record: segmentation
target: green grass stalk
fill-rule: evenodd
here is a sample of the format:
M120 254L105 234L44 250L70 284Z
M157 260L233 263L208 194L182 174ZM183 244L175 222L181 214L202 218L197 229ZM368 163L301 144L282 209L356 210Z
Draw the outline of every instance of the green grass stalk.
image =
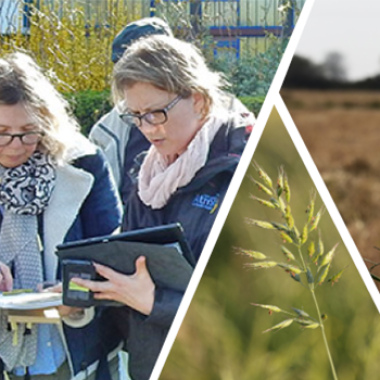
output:
M265 171L254 161L252 165L261 179L256 181L251 174L248 178L270 199L259 198L252 194L250 198L264 206L280 212L283 223L245 218L245 222L252 226L268 230L276 231L282 239L281 250L290 263L286 264L278 261L263 253L242 249L237 251L249 256L257 261L253 263L246 264L246 266L255 269L268 269L278 267L290 274L291 278L310 291L318 316L317 320L301 309L291 308L298 314L293 318L289 318L266 330L264 332L274 331L289 327L294 323L298 323L303 329L314 329L320 327L324 344L326 350L334 380L339 380L337 375L327 339L323 319L315 293L315 289L326 282L333 284L339 280L345 268L327 279L330 268L338 246L337 242L326 254L320 231L316 229L325 210L323 205L315 214L316 190L311 191L310 200L306 210L307 216L300 234L296 226L290 204L291 193L286 173L283 167L279 168L277 182L273 181ZM285 311L274 305L265 305L253 303L253 305L270 310L271 312ZM290 249L286 248L286 244L292 245L298 252L301 261L296 260ZM319 239L316 245L310 235L318 232ZM302 251L302 246L307 247L304 255ZM264 257L266 261L261 261Z
M310 283L309 282L308 287L312 295L313 300L316 308L319 322L323 339L325 347L330 364L334 380L338 380L333 360L330 351L325 332L324 324L321 315L318 302L315 294L315 290L314 283ZM307 269L301 249L301 245L298 245L298 251L302 262L303 268L306 272Z

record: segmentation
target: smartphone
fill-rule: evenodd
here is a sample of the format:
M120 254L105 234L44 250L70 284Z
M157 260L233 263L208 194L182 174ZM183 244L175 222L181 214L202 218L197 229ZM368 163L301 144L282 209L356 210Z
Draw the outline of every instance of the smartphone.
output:
M87 260L82 260L64 259L62 262L62 272L63 294L63 304L69 306L86 308L94 305L93 293L89 290L76 284L71 281L72 278L79 278L87 280L95 280L97 276L95 268L91 261Z

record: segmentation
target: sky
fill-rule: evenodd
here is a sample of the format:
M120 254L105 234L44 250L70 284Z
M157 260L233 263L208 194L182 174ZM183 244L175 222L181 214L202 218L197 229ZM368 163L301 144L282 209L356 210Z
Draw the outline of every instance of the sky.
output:
M315 0L313 8L310 14L295 54L311 59L315 63L322 63L329 52L340 52L344 59L348 80L356 80L380 74L380 0Z

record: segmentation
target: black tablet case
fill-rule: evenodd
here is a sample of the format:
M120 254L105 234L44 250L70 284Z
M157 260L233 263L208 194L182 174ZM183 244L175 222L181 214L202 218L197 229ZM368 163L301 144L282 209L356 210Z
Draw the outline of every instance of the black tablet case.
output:
M178 223L170 225L133 231L124 233L62 244L57 247L57 254L60 259L88 260L108 266L117 271L126 274L133 274L135 271L135 261L140 256L145 256L147 260L147 266L153 280L157 286L164 287L184 292L189 282L193 271L192 267L185 258L183 254L189 254L190 250L183 236L181 227ZM175 243L184 251L182 255L177 248L167 245Z

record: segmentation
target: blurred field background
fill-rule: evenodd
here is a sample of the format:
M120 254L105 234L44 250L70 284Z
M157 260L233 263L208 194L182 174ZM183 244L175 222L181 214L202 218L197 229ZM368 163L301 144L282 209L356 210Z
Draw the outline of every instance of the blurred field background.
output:
M380 157L378 153L380 144L380 91L313 91L289 89L283 89L281 94L297 127L335 202L362 256L376 262L380 262L380 252L373 247L380 247L380 229L379 225L380 205ZM380 277L380 267L372 272Z
M267 311L250 305L256 303L275 305L288 310L292 307L300 308L316 318L316 312L310 293L280 268L253 270L242 267L250 258L234 254L231 246L257 250L285 263L279 246L281 242L277 232L247 226L243 221L246 216L261 220L280 221L278 213L248 199L250 192L263 197L249 179L245 177L226 222L161 375L160 380L188 379L227 380L326 380L332 377L320 330L302 330L295 324L277 332L261 333L287 317L279 314L269 316ZM340 242L331 272L335 273L345 266L349 266L338 283L333 286L324 283L316 292L321 311L329 316L325 323L327 336L339 379L349 380L378 379L380 368L379 356L380 352L380 317L365 286L327 213L325 213L320 225L326 250L330 249L336 242ZM279 166L284 165L292 192L291 206L299 230L306 219L305 211L313 185L276 111L271 116L255 153L254 158L274 180ZM316 210L322 205L317 196ZM254 168L250 168L248 173L255 174Z

